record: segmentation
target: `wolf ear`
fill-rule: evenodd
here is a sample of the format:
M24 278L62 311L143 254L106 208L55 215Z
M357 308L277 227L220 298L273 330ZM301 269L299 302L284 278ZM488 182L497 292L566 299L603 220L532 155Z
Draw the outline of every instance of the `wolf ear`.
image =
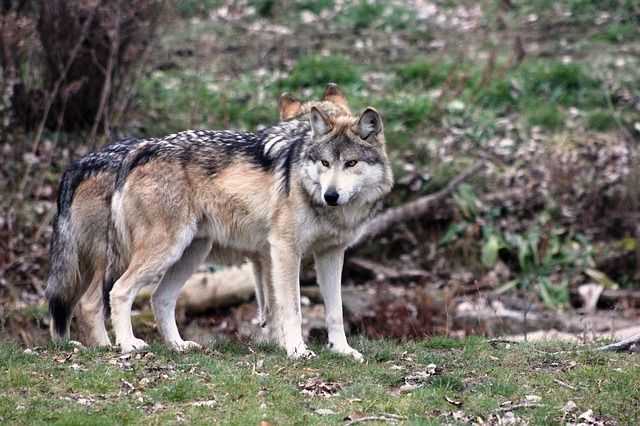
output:
M320 109L314 106L310 110L310 122L314 135L321 136L329 132L332 128L332 124L328 116Z
M363 139L367 139L372 135L377 135L382 129L382 123L381 118L378 112L372 107L368 107L362 114L359 119L357 126L359 136Z
M280 120L283 121L289 120L297 116L301 115L302 109L302 103L289 93L287 92L281 94L279 98L278 105L279 110Z
M336 83L329 83L326 88L323 96L322 101L326 101L331 102L346 109L347 112L351 112L347 102L346 98Z

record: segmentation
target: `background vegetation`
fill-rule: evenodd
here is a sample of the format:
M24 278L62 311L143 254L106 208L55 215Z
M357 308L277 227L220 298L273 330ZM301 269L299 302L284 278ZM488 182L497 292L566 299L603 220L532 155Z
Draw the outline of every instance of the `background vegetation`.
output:
M637 423L639 372L632 359L561 347L520 346L495 348L480 340L421 339L430 335L519 334L541 328L565 330L586 339L585 313L595 316L594 336L616 331L602 324L637 323L640 306L640 160L640 6L636 0L502 0L468 1L299 0L63 1L4 0L0 5L0 326L3 342L0 346L1 387L0 422L84 423L88 414L97 422L209 421L212 410L224 422L243 412L243 422L264 419L327 423L373 415L392 421L470 423L480 418L487 422L526 421L537 423ZM371 104L381 111L397 183L385 206L397 206L439 190L474 163L486 165L420 219L406 221L348 254L345 272L347 314L351 331L372 338L419 339L412 344L362 338L355 344L371 362L360 367L322 353L319 360L289 366L274 349L233 342L210 345L208 351L181 359L155 346L152 355L127 359L105 352L41 347L26 353L15 345L45 345L47 322L44 300L48 249L58 181L69 162L102 145L123 136L159 136L189 128L261 128L277 120L276 97L285 90L303 98L317 98L329 81L343 88L355 112ZM246 336L242 329L254 312L245 305L181 318L191 334ZM313 292L305 292L305 318L318 317ZM147 311L143 311L136 326L155 337ZM302 278L305 285L314 283L312 270ZM319 337L306 325L310 338Z
M429 284L443 286L462 277L463 285L479 281L505 291L525 290L528 298L553 307L571 306L571 291L590 282L606 287L635 288L640 268L636 143L639 135L638 4L629 0L606 1L570 0L559 2L536 0L498 2L274 1L194 1L167 2L142 0L127 8L119 2L82 1L74 2L51 1L45 6L27 1L4 2L2 18L2 189L0 296L12 306L41 300L46 269L46 250L58 178L69 161L109 141L125 135L157 136L189 128L259 128L277 120L275 98L285 90L307 98L318 97L327 81L337 82L347 94L355 111L372 104L383 112L388 142L398 183L387 204L396 205L442 188L451 178L479 159L486 161L489 169L459 189L453 198L428 216L395 229L357 253L401 270L408 265L427 272ZM364 270L351 273L355 282L371 281Z
M453 199L426 217L407 223L361 250L363 255L400 270L408 264L429 273L429 281L445 285L456 277L483 282L498 268L505 273L489 285L507 290L523 289L550 307L571 306L571 290L592 281L605 287L635 288L640 268L636 144L639 134L638 5L631 0L550 2L541 0L495 2L277 1L137 1L134 7L96 1L63 2L55 0L44 6L28 1L4 1L2 19L2 188L0 297L13 303L29 304L42 298L47 244L58 178L70 160L122 135L157 136L189 128L259 128L277 120L275 100L283 90L308 98L318 97L327 81L337 82L347 94L355 110L372 104L382 111L398 183L387 204L395 205L442 188L451 178L480 158L489 163L488 170L457 191ZM368 278L355 272L354 281L364 283Z

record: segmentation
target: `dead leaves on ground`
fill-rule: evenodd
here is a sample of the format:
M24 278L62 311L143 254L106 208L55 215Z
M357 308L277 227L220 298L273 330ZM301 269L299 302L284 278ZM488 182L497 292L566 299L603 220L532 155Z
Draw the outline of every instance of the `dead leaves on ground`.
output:
M327 381L318 376L309 378L303 382L298 383L298 387L303 395L313 397L329 397L337 395L343 387L343 385L337 382Z

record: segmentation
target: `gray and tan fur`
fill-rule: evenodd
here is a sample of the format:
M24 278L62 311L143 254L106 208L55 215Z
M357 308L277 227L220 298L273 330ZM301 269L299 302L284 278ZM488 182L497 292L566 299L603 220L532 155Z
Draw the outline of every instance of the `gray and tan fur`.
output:
M110 342L105 325L104 313L103 284L107 259L107 225L109 221L111 197L114 189L116 174L127 154L144 144L160 143L160 139L139 139L132 138L110 144L72 163L65 171L61 180L57 203L57 213L53 225L53 234L50 247L50 268L46 292L51 316L51 334L55 341L69 338L69 325L71 317L75 313L82 342L88 345L109 346ZM289 120L307 113L312 105L319 105L334 115L351 113L345 103L337 103L332 100L340 91L335 85L329 84L321 102L301 102L286 93L282 95L279 102L280 120Z
M222 131L185 132L167 137L160 143L148 143L128 156L119 172L111 206L119 266L127 268L110 291L113 325L117 342L123 352L144 348L147 344L134 336L131 324L131 305L140 287L159 283L152 297L152 304L160 332L166 342L176 349L187 349L198 344L182 340L176 326L174 312L179 291L196 266L208 256L219 263L253 262L259 289L263 289L266 320L275 327L275 337L291 357L311 356L302 338L299 287L300 260L306 252L314 255L318 280L325 302L330 347L336 352L362 359L362 355L348 345L344 332L340 286L344 251L361 233L377 202L392 188L392 175L385 149L384 134L380 115L370 107L358 117L347 115L332 116L316 106L311 106L308 119L285 122L253 134Z

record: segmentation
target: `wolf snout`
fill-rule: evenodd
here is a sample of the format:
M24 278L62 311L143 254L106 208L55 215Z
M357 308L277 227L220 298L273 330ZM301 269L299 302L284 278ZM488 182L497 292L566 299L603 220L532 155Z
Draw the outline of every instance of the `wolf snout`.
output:
M337 191L333 189L330 189L325 192L324 197L325 200L328 205L333 206L337 206L338 204L339 195Z

